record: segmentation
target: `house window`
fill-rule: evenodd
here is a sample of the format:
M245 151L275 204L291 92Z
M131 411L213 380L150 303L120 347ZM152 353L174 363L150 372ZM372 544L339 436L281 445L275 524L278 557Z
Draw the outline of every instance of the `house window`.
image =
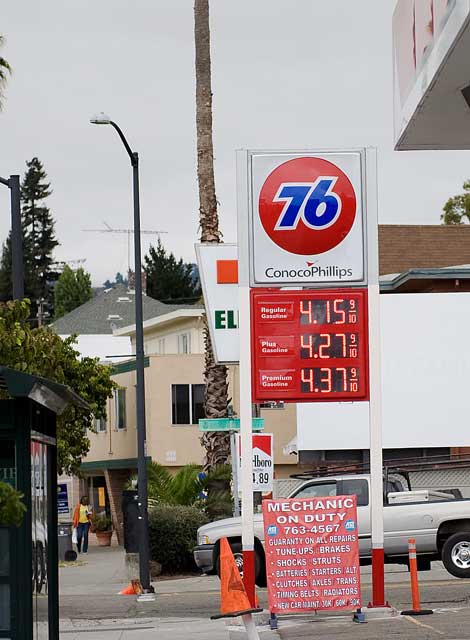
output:
M190 335L189 333L186 333L178 335L178 353L181 354L188 354L191 352Z
M158 340L158 353L161 355L165 354L165 338L162 338Z
M102 433L106 432L107 428L106 419L105 417L101 417L99 418L95 418L95 429L97 433Z
M185 424L183 425L197 424L199 419L204 417L204 384L176 384L172 386L172 425Z
M115 418L115 429L117 430L126 428L126 388L120 388L115 390L114 398Z

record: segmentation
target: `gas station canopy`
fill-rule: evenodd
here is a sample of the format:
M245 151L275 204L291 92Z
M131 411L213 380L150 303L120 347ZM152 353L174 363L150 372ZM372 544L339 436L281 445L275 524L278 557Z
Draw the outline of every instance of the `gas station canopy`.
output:
M470 0L398 0L393 19L394 73L394 110L395 150L470 149Z

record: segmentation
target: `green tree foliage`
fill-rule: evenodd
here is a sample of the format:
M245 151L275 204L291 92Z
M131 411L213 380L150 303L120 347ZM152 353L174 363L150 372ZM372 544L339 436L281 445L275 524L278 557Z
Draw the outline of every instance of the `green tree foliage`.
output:
M56 284L54 291L54 303L55 319L59 318L85 303L92 298L91 278L89 273L80 268L74 271L66 264Z
M82 456L88 452L90 444L86 430L94 430L94 417L106 417L106 399L111 396L115 383L110 379L111 368L99 364L98 358L79 358L79 354L74 347L76 340L75 335L63 340L51 329L45 326L32 329L27 321L30 310L28 300L0 303L0 363L26 373L42 376L70 387L88 403L90 410L71 406L58 418L58 465L60 470L69 473L78 473Z
M36 157L26 163L27 169L21 185L23 250L25 296L31 300L31 312L33 319L37 314L37 300L44 300L44 308L52 319L53 301L53 286L59 275L53 267L53 259L52 252L59 243L55 238L54 221L49 209L43 202L52 192L42 164ZM0 263L0 300L8 300L12 298L12 280L11 233L4 244L2 256Z
M8 484L0 481L0 526L20 526L26 509L26 507L22 501L23 495Z
M194 268L192 264L186 263L181 259L177 261L173 253L167 253L159 238L156 247L151 246L148 253L145 257L145 270L147 278L147 294L156 299L167 302L195 302L201 295L201 291L198 280L195 281L193 273Z
M0 111L3 106L4 95L4 91L7 80L7 76L11 73L11 68L8 62L4 58L0 56ZM0 35L0 47L2 47L4 43L4 37Z
M127 286L128 284L128 279L123 276L120 272L117 272L114 281L110 281L108 278L103 284L103 286L107 289L113 288L117 285L123 285Z
M463 185L464 193L449 198L443 208L443 213L441 216L442 223L446 225L467 224L470 222L470 180L466 180Z

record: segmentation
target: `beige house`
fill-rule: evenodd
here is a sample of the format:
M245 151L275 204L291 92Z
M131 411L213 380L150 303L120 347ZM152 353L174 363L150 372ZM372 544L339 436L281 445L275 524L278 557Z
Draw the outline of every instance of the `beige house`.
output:
M175 470L189 463L202 464L204 452L199 440L198 419L203 416L204 385L203 374L204 359L203 322L203 308L183 307L144 321L145 374L147 454L155 461ZM97 433L90 433L91 448L81 467L88 481L87 490L96 502L103 493L103 486L119 535L121 516L121 491L127 479L136 473L137 463L136 406L136 384L135 361L129 360L115 365L113 378L119 386L112 399L108 400L107 420L97 422ZM274 451L275 473L277 478L287 477L297 470L297 456L288 452L288 445L296 434L296 405L278 405L274 408L261 408L261 416L265 418L265 432L274 433ZM237 413L239 392L238 367L229 367L229 395L235 413ZM135 353L135 325L114 330L115 337L129 336Z

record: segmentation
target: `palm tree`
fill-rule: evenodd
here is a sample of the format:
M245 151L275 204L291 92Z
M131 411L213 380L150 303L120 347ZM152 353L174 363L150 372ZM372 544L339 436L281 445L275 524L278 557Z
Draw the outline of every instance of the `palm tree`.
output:
M4 58L0 56L0 110L2 109L3 103L3 91L7 81L7 77L11 72L11 68L8 62ZM4 37L0 35L0 47L3 46L4 41Z
M212 116L211 64L210 51L209 0L195 0L194 5L195 33L196 104L197 156L197 169L199 192L199 208L200 238L201 242L218 243L222 241L222 236L219 226L215 188L213 155ZM205 413L207 418L219 418L227 415L228 395L227 367L215 364L209 332L206 324L205 331ZM228 434L222 433L206 432L200 440L206 451L205 468L209 469L219 464L226 463L230 455L230 442Z

